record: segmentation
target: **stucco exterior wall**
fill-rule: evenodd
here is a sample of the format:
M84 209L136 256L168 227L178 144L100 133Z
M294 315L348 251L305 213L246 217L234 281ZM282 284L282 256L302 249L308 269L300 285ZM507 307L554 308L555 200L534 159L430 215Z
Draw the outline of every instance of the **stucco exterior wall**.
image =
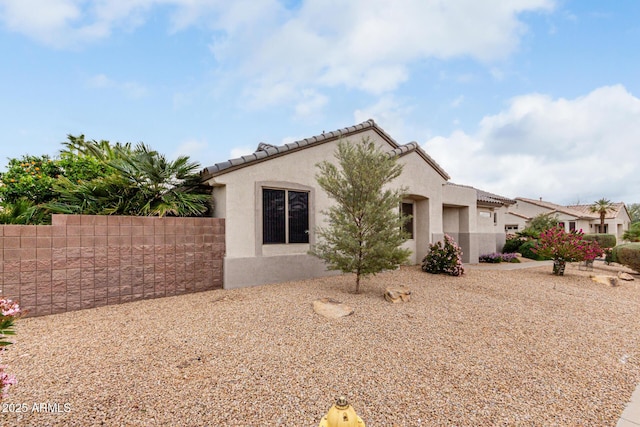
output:
M552 210L520 200L518 200L516 204L513 205L508 209L513 212L516 212L529 218L532 218L542 213L547 214Z
M629 230L630 224L630 219L626 211L627 210L622 210L616 218L606 218L605 222L607 229L608 234L612 234L615 235L618 242L619 243L623 241L622 237L625 231ZM595 233L599 230L600 219L589 221L588 228L585 229L585 233Z
M508 225L513 226L517 226L517 229L508 231L508 233L513 234L518 231L522 231L526 227L527 223L526 219L514 214L508 210L504 215L504 223L503 230Z
M322 212L333 203L316 184L317 163L326 160L335 162L337 139L260 162L213 177L207 182L214 187L214 216L225 218L226 236L225 278L224 283L225 288L230 288L285 281L331 274L318 259L308 254L316 239L315 227L322 226L327 222ZM432 231L442 232L442 185L446 181L415 152L411 152L399 158L399 163L404 166L403 174L391 184L396 188L405 186L407 196L414 204L414 240L406 244L413 250L410 262L415 263L420 261L432 239ZM264 187L309 191L309 244L262 244L262 191ZM394 148L375 131L369 129L347 138L354 143L364 137L368 137L386 152Z
M443 231L455 239L463 250L463 263L477 263L479 255L501 250L506 240L504 228L507 217L507 208L490 206L478 203L476 190L470 187L451 185L445 185L443 193Z

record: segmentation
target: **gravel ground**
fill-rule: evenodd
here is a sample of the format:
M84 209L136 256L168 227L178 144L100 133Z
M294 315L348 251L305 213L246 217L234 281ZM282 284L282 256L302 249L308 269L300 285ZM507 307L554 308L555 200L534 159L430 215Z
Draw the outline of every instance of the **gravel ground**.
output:
M569 265L565 277L553 277L550 266L510 271L469 269L463 277L429 275L412 266L364 280L362 295L352 294L354 276L348 275L237 290L221 290L19 320L16 342L2 357L19 381L3 404L0 422L2 426L316 426L338 395L345 394L368 426L475 425L615 425L640 377L640 276L615 288L590 281L589 274ZM312 300L328 296L354 306L354 315L333 321L314 314ZM409 285L413 300L402 304L390 304L381 297L386 285Z

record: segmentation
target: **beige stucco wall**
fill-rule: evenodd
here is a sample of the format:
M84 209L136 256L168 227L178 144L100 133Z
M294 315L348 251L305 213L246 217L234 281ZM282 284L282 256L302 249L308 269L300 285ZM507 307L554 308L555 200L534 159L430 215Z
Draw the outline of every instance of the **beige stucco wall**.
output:
M548 214L553 212L551 209L532 204L518 199L517 203L509 208L509 212L516 212L531 218L541 214ZM569 232L569 222L576 222L576 230L583 229L584 233L589 233L589 221L563 212L555 212L551 214L557 218L559 222L563 222L565 225L565 230ZM515 223L519 218L513 215L509 215L508 223ZM526 222L523 218L517 224L522 224L522 228L526 227Z
M468 263L477 263L479 255L494 252L501 249L505 241L504 227L507 214L507 209L503 207L496 207L479 204L477 200L477 193L475 189L463 186L445 185L443 199L443 228L444 232L454 238L463 249L463 262Z
M552 210L520 200L518 200L515 204L509 207L509 211L516 212L529 218L532 218L540 214L548 214Z
M516 225L518 228L509 232L513 234L517 231L522 231L526 227L527 223L526 219L516 215L513 215L510 211L506 211L504 215L504 225Z
M315 241L315 227L324 225L325 217L320 213L331 205L331 201L323 190L318 187L315 178L317 171L316 164L324 160L335 162L334 154L338 144L335 140L250 165L215 177L208 181L214 188L215 217L225 217L226 234L225 288L277 282L327 274L319 265L316 258L307 253ZM427 249L433 233L442 231L442 186L445 180L414 151L398 159L404 168L402 175L391 184L395 187L407 187L407 197L414 202L415 216L414 220L415 240L406 244L414 251L410 263L418 263ZM310 244L263 245L261 227L261 191L263 187L294 189L305 189L310 191ZM364 137L370 137L384 151L394 148L372 129L348 137L354 143Z
M618 214L615 218L605 218L605 224L607 225L608 233L616 236L618 243L623 241L622 237L625 231L629 229L631 221L627 211L625 209L621 209ZM595 220L591 220L589 225L585 232L593 233L597 232L600 222L599 218Z

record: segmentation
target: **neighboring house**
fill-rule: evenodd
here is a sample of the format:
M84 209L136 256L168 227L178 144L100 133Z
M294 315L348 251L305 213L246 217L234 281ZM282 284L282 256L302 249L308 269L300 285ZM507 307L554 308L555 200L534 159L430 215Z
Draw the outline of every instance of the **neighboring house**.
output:
M631 217L624 203L612 203L613 208L605 215L604 229L600 229L600 215L590 211L592 205L569 205L568 208L595 216L596 218L589 223L589 231L585 231L585 233L606 233L615 235L620 242L622 239L622 235L629 229L631 222Z
M598 233L600 228L600 215L590 211L590 205L573 205L565 206L541 200L516 197L514 205L510 206L506 216L505 232L508 234L523 230L532 218L541 214L549 214L555 216L565 231L581 230L586 234ZM628 230L630 222L630 216L624 203L615 203L613 210L608 213L605 219L605 229L601 232L614 234L620 242L624 231Z
M442 239L445 233L451 234L460 244L464 253L463 262L477 262L480 253L496 251L504 241L503 220L498 211L514 201L469 187L450 184L448 174L414 142L400 145L371 119L360 124L315 136L280 146L260 143L254 153L208 167L201 172L203 180L213 187L214 216L225 218L226 242L226 254L224 262L224 288L231 288L309 278L330 274L322 261L308 253L316 241L315 228L324 224L326 219L322 212L333 203L316 183L317 163L325 160L334 161L338 141L342 139L358 142L363 138L368 138L390 155L397 156L405 169L392 185L407 187L407 192L399 209L413 217L407 228L411 237L403 246L412 251L410 263L419 263L428 250L429 244Z

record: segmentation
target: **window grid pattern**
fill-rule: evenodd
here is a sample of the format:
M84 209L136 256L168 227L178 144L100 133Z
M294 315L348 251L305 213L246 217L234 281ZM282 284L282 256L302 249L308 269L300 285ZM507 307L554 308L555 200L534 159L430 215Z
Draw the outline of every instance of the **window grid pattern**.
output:
M309 243L309 193L302 191L263 188L262 192L263 204L263 244Z

